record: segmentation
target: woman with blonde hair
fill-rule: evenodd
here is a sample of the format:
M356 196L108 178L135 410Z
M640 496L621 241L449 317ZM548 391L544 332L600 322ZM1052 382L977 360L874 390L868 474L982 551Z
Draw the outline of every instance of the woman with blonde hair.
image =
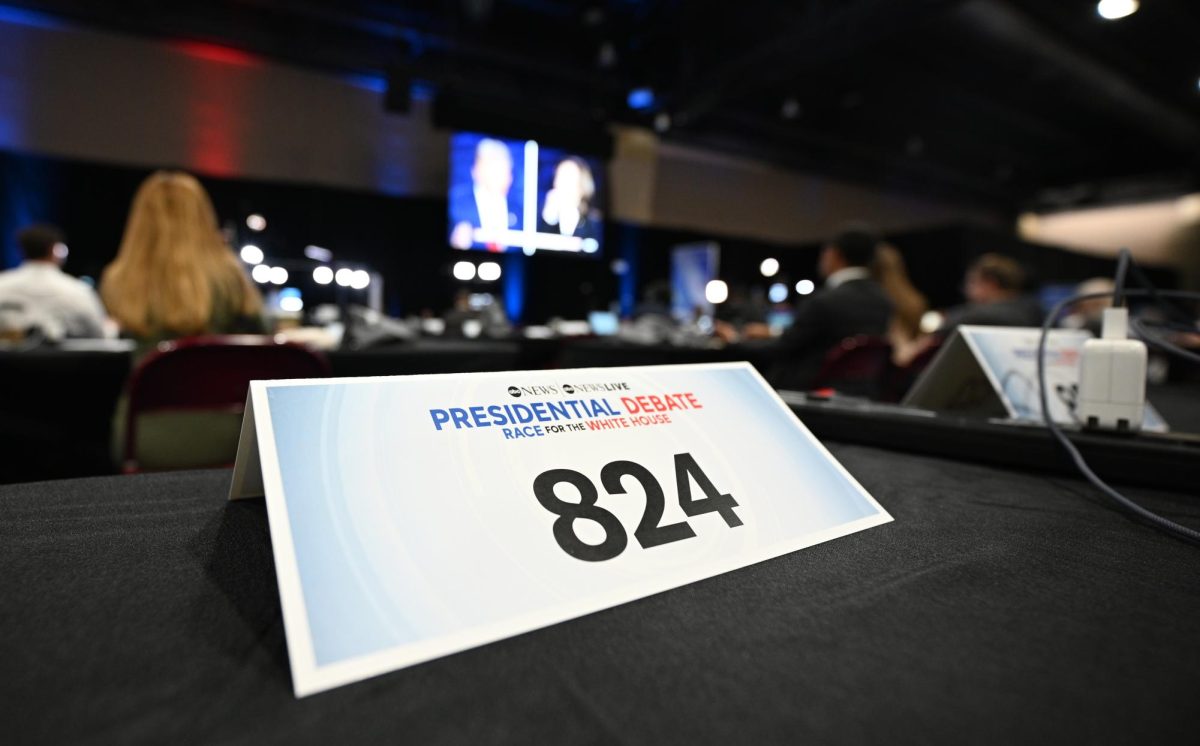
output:
M880 244L870 267L872 276L892 302L893 314L888 329L887 336L893 347L893 361L898 365L904 365L924 348L920 338L920 324L922 317L929 308L927 299L910 281L903 257L896 248L888 244Z
M158 171L147 178L136 192L117 257L105 270L101 281L101 297L109 312L125 332L146 343L178 337L212 333L257 332L262 330L262 299L221 234L211 200L199 181L184 172Z

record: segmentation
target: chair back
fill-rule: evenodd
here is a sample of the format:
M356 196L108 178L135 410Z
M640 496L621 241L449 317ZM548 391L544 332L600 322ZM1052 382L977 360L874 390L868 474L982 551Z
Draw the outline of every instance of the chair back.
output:
M812 385L812 389L833 389L839 393L878 399L891 366L892 347L884 337L865 335L858 335L844 339L828 351Z
M276 343L269 337L237 335L194 337L162 343L134 368L127 387L128 409L125 426L123 456L124 472L138 471L136 448L138 421L141 415L159 412L222 412L239 415L243 410L251 380L329 377L329 364L323 355L294 343Z

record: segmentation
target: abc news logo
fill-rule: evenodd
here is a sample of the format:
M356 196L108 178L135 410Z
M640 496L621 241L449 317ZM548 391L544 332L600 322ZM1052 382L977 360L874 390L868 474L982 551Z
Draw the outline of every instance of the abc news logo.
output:
M560 386L553 385L545 386L540 385L521 387L513 385L507 388L508 394L515 399L524 396L541 396L565 394L572 395L579 393L594 393L631 391L629 384L624 382L615 382L613 383L583 384L564 384Z

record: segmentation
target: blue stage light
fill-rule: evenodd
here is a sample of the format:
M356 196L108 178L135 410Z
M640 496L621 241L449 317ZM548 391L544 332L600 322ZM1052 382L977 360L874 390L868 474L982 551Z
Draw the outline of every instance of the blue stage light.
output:
M628 95L627 102L630 109L642 111L650 109L655 106L656 98L652 89L647 87L640 87L631 90Z

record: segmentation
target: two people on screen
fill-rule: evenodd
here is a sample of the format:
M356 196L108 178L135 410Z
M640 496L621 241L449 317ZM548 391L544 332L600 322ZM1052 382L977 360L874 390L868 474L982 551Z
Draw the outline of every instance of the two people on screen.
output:
M456 249L485 248L495 251L505 251L510 247L507 231L521 230L522 205L518 194L512 190L514 178L512 155L506 143L486 137L477 144L471 172L471 184L458 186L451 192L450 203L451 228L450 243ZM538 232L579 238L598 246L601 217L592 206L596 190L594 177L588 164L578 157L567 156L556 165L551 187L547 190L539 216Z

